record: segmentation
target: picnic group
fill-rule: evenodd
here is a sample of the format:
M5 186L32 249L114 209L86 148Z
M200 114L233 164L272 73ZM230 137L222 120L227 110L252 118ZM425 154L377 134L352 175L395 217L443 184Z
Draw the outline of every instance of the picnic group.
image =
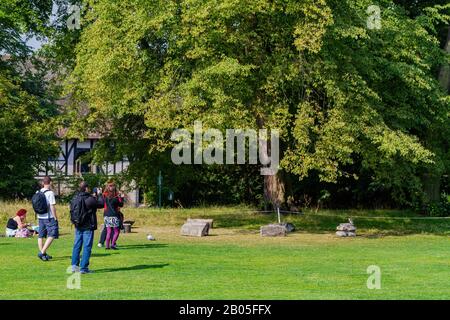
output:
M103 209L103 228L99 238L98 247L103 247L107 250L118 250L117 243L124 218L121 208L124 204L124 197L118 190L114 181L107 181L105 188L91 188L86 181L81 181L76 193L70 203L70 219L75 228L75 236L71 258L72 272L79 272L83 274L93 273L89 268L89 262L94 241L94 232L97 228L97 209ZM6 237L12 237L23 238L38 235L38 258L43 261L48 261L53 258L48 252L54 240L59 238L59 226L55 195L52 189L52 179L48 175L41 180L41 189L36 192L32 198L33 209L38 221L38 227L27 223L27 210L23 209L18 210L15 217L10 218L7 222L5 233Z

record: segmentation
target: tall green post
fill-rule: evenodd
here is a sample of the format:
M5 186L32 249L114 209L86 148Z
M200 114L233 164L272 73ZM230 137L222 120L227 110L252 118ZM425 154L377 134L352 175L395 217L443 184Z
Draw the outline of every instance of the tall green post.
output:
M159 171L158 182L159 195L159 199L158 203L159 205L159 209L161 209L162 205L162 176L161 171Z

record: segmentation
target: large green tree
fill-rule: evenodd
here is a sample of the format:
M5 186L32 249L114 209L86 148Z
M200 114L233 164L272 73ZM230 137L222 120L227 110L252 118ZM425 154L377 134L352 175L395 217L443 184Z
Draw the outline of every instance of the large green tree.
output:
M417 18L422 21L424 26L436 33L443 49L450 55L450 26L448 22L448 8L447 14L443 16L441 9L445 8L444 5L448 5L448 1L444 0L411 0L407 1L403 0L396 0L394 1L404 7L408 16L412 18ZM422 172L422 180L427 202L434 202L439 201L441 194L441 183L445 173L448 173L448 164L437 163L439 165L429 166ZM427 131L426 144L435 152L440 154L440 159L449 159L448 150L449 148L447 143L442 144L435 132L441 130L440 126L430 126ZM447 63L441 65L437 76L441 86L445 92L450 93L450 65Z
M448 23L448 5L422 11L418 17L410 17L403 7L388 0L378 1L381 12L381 28L371 28L369 22L373 1L363 0L244 0L112 1L86 1L85 7L89 8L76 52L76 63L68 87L74 98L72 134L77 135L94 129L114 140L116 153L132 156L135 165L148 166L146 154L160 152L174 145L169 138L173 128L192 127L194 120L202 120L204 128L279 128L281 133L281 171L275 176L265 176L266 198L274 203L283 202L285 197L284 177L289 173L305 180L313 171L325 182L335 182L344 177L358 178L363 173L370 176L374 184L391 191L394 198L403 203L409 203L424 198L422 174L428 170L440 175L448 171L449 97L439 84L436 73L440 66L448 64L448 57L439 46L435 25L436 21Z
M30 36L44 36L48 34L47 23L51 13L52 1L27 1L5 0L0 3L0 153L0 190L1 198L10 197L24 197L31 193L36 182L34 178L40 166L57 151L56 138L56 128L52 124L56 111L46 78L48 74L45 70L43 60L32 58L32 53L26 42Z

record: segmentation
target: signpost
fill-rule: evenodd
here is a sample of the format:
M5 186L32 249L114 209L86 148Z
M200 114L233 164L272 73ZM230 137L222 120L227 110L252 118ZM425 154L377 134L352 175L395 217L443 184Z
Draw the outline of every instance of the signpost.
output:
M158 182L159 196L158 205L160 210L161 210L162 204L162 180L163 180L162 176L161 171L159 171Z
M278 220L278 224L281 224L281 220L280 209L281 208L277 207L277 212Z

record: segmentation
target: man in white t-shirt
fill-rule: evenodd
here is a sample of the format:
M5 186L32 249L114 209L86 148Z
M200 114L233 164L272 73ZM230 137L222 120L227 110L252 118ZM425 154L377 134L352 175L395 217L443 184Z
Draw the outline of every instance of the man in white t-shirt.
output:
M45 194L47 202L48 212L44 214L38 214L39 226L38 246L39 248L38 258L44 261L49 261L52 257L46 253L54 239L58 239L59 235L59 229L57 216L56 211L56 202L54 193L51 189L52 181L50 177L46 176L42 180L43 188L39 191ZM43 238L47 238L44 244L43 242Z

